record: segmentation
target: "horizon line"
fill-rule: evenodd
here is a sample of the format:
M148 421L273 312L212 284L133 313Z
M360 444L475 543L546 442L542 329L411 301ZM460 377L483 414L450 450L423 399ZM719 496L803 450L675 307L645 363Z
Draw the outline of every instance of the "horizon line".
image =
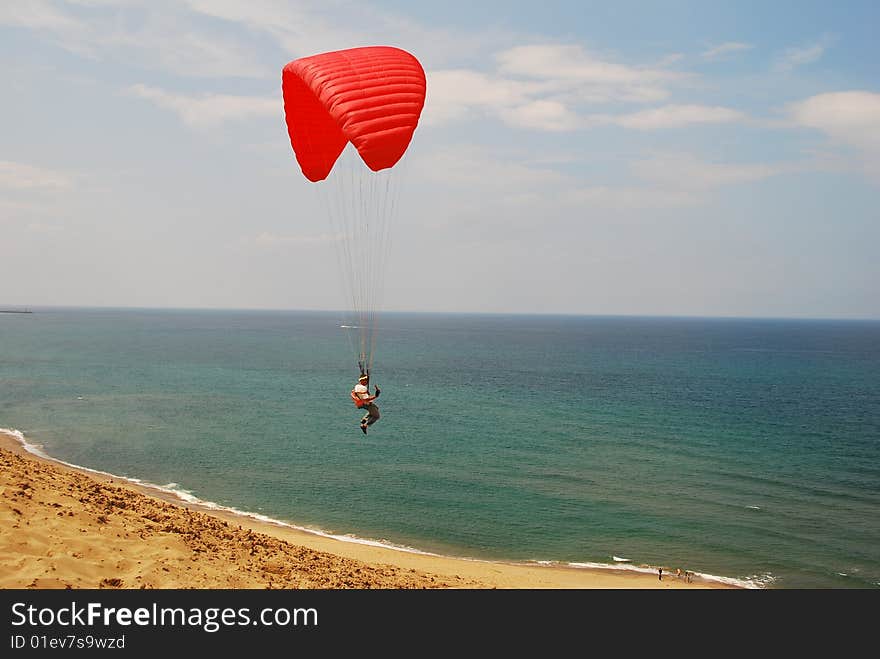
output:
M388 309L375 312L380 316L384 314L453 315L486 316L576 317L583 318L629 318L733 320L780 320L880 322L880 317L860 316L824 316L802 315L776 316L720 314L676 313L647 313L631 312L609 313L558 311L472 311L397 309ZM24 309L29 311L62 309L75 310L183 311L194 312L242 312L352 314L353 310L333 309L263 307L214 307L118 305L43 304L41 305L0 305L1 311L18 312Z

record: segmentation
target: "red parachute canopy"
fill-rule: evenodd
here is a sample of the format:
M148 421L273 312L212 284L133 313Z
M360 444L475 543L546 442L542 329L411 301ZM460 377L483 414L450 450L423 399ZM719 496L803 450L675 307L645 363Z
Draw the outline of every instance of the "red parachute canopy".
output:
M352 143L367 166L374 171L390 168L397 163L406 151L418 122L425 101L426 85L424 70L416 58L402 49L385 46L372 46L330 52L302 58L289 62L282 70L282 86L286 121L291 144L304 176L314 182L325 179L348 142Z

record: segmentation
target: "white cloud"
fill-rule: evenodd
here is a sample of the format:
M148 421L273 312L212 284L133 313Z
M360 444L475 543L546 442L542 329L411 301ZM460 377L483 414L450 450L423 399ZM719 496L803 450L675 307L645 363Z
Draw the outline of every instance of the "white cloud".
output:
M129 86L128 92L134 95L151 101L161 108L174 112L188 125L195 127L215 126L226 121L247 119L257 117L279 116L284 110L276 97L254 97L212 94L192 96L171 93L161 89L141 84Z
M880 150L880 94L866 91L850 91L819 94L788 106L789 117L798 125L817 129L822 131L834 139L861 149Z
M402 15L353 0L300 0L294 3L281 0L75 0L62 4L41 0L0 3L0 23L27 29L69 51L97 61L126 61L130 68L138 67L183 76L213 78L233 77L276 78L286 61L319 52L376 44L392 44L418 52L423 64L477 59L484 62L487 52L513 40L514 36L490 27L473 33L423 25ZM283 51L276 63L267 63L263 58L268 48Z
M295 3L260 0L187 0L186 4L193 12L244 26L253 31L266 33L289 54L291 59L316 53L368 44L360 42L365 38L363 32L358 32L355 27L348 27L331 13L339 7L328 8L320 3L299 2ZM358 6L351 6L351 13L358 11Z
M639 186L620 185L616 186L587 186L564 191L559 195L562 202L572 207L624 211L641 211L646 209L677 208L696 205L702 202L702 198L696 195L692 191L683 189L677 186L647 185Z
M91 58L94 53L93 43L95 36L87 23L61 10L47 0L34 0L30 2L12 2L0 3L0 25L6 25L35 31L53 40L61 47L71 52Z
M65 9L40 0L0 4L0 24L35 30L44 38L77 55L100 61L112 60L123 61L155 70L165 70L178 75L205 77L265 77L277 75L277 70L268 71L260 64L251 47L208 26L196 24L184 5L164 2L112 1L93 1L69 3Z
M495 115L503 110L528 103L535 90L534 86L527 83L499 78L475 71L467 70L445 70L426 73L427 83L427 92L423 120L427 125L443 123L452 120L468 118L476 114Z
M880 94L866 91L847 91L819 94L788 106L789 117L796 125L815 129L824 133L835 142L851 149L849 156L850 166L860 170L875 182L880 183Z
M599 184L572 173L562 173L551 168L527 164L518 158L516 153L499 153L466 145L455 145L420 156L417 161L418 178L460 188L462 192L456 194L456 199L466 207L469 191L479 190L480 196L495 199L497 203L513 204L522 212L527 205L539 205L551 216L558 211L567 214L574 208L587 209L599 208L626 211L663 208L681 208L709 203L711 193L720 188L759 181L783 174L802 171L808 167L807 163L788 162L778 163L731 163L707 161L689 153L659 153L633 161L630 165L631 180L612 184Z
M549 100L536 100L521 106L502 111L501 116L510 125L549 131L565 131L577 128L581 123L576 114L570 110L563 104L557 101Z
M409 38L428 43L437 35L451 53L456 40L441 30L435 30L358 3L350 3L344 23L338 20L338 6L304 2L293 5L275 0L192 0L182 3L99 0L81 0L77 9L68 4L66 12L38 0L22 9L0 9L0 21L33 28L56 40L62 47L101 60L123 58L135 65L172 72L177 75L212 78L277 77L282 63L270 68L259 61L253 43L266 33L292 57L373 41L396 28ZM597 124L597 117L585 117L586 106L609 102L660 103L670 95L669 87L688 78L685 74L656 66L629 66L598 57L576 44L539 44L508 48L495 55L496 71L457 69L428 70L428 95L422 120L426 126L479 117L493 118L515 127L546 131L569 131ZM226 120L278 114L277 99L218 94L199 96L172 93L156 86L134 85L128 91L178 114L187 125L215 125ZM732 112L717 108L700 109L696 106L669 106L604 122L635 128L733 120ZM197 20L206 17L247 28L234 37L215 24ZM458 40L473 51L479 36L471 34ZM369 18L370 33L355 28L356 18ZM126 20L134 7L139 20ZM674 56L666 60L664 66L679 58Z
M497 54L498 71L489 73L463 69L428 72L428 95L425 112L425 123L436 124L478 116L496 117L509 125L547 131L568 131L603 123L617 123L626 127L646 128L702 122L734 121L740 118L740 114L728 109L699 106L669 106L640 114L625 115L618 119L610 115L584 115L585 106L612 102L641 103L659 102L669 96L668 86L686 80L688 76L678 72L655 68L631 67L595 58L578 45L532 45L512 48Z
M570 205L595 208L599 207L624 211L650 209L690 207L710 203L710 192L722 187L762 180L781 174L803 169L803 165L796 163L771 164L761 163L721 163L705 161L691 154L681 153L660 153L630 163L630 171L642 183L614 185L574 187L560 191L559 200Z
M818 42L807 46L791 48L787 49L782 55L778 57L773 67L776 72L788 72L799 66L809 64L816 61L821 58L827 48L830 44L830 39L824 38Z
M666 81L682 78L681 74L660 69L636 68L605 61L595 58L578 45L532 45L515 47L499 53L496 57L501 72L511 75L543 79L567 80L585 83L596 83L610 85L620 85L639 84L651 81Z
M701 57L708 60L724 59L734 53L752 49L754 46L751 44L740 42L727 42L716 46L715 46L701 53Z
M466 189L477 191L481 194L486 190L514 190L519 193L526 193L532 189L539 189L546 185L562 185L570 182L569 178L548 167L534 166L520 162L516 154L499 154L487 149L468 144L455 144L427 153L420 154L412 162L420 178L431 181L460 186Z
M393 45L416 52L427 69L437 62L461 62L477 56L480 60L497 44L510 42L512 36L491 27L472 32L423 25L404 16L405 9L395 13L359 0L299 0L294 3L281 0L186 0L191 11L243 26L254 32L265 34L292 59L317 53L360 46L383 44Z
M601 122L614 124L638 130L652 130L678 127L694 124L711 124L736 122L745 119L745 115L738 111L728 108L716 106L692 105L669 105L617 116L605 116L595 118Z
M671 53L671 54L664 56L657 64L658 67L664 67L669 66L683 60L685 56L681 53Z
M666 97L669 93L665 85L687 79L684 74L662 68L632 67L600 59L590 54L579 45L530 45L511 48L500 53L496 56L501 74L515 78L524 78L540 82L543 92L557 94L576 102L596 103L614 101L637 102L652 102Z
M69 175L62 172L21 163L6 161L0 161L0 187L17 190L63 189L72 187L73 181Z
M708 162L689 154L668 153L655 155L635 162L631 165L632 172L643 180L656 184L662 184L673 188L691 190L709 190L718 187L761 180L784 173L802 169L804 165L789 163L776 164L756 163L726 163Z
M252 48L233 39L212 34L190 27L185 27L163 18L149 22L138 32L123 31L103 39L104 48L110 56L123 56L133 59L145 68L160 68L176 75L193 77L214 78L242 77L247 78L267 78L280 75L280 66L275 70L269 70L259 62Z
M51 4L42 0L32 0L27 2L8 2L0 4L0 25L33 29L41 29L57 31L75 30L81 27L79 22L59 10Z

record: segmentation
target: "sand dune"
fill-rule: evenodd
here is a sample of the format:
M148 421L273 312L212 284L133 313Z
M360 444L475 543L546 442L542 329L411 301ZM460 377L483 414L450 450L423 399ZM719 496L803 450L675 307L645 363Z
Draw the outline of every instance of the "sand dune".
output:
M679 579L667 569L661 582L655 574L482 561L425 555L333 539L228 513L200 510L197 505L163 499L158 492L120 480L76 469L26 453L14 437L0 434L0 588L75 588L296 589L555 588L726 588L722 583Z

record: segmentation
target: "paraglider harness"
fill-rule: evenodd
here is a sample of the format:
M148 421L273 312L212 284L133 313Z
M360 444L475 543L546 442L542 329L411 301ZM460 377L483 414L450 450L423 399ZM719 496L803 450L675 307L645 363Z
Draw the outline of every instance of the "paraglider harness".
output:
M365 408L368 403L359 397L353 388L350 394L353 401L357 409ZM369 369L365 369L363 363L359 362L360 373L361 377L366 375L369 379ZM369 395L369 387L367 392ZM376 395L378 396L378 390Z

